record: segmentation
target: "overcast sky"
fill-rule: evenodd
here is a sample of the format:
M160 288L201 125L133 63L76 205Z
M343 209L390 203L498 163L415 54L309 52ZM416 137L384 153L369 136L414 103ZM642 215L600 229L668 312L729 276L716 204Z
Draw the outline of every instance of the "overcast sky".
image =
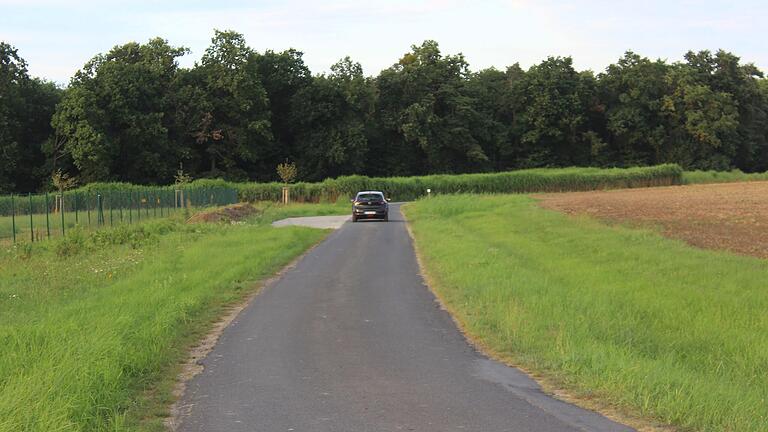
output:
M430 1L387 1L341 0L323 1L145 0L91 2L71 0L0 0L0 39L17 47L21 56L28 62L30 74L66 84L75 71L97 53L106 52L115 45L131 41L143 42L157 35L169 40L172 45L189 47L193 52L180 61L183 66L192 66L210 42L214 28L235 30L244 34L250 46L256 50L297 48L305 53L305 61L314 73L326 72L331 64L347 55L362 64L367 75L373 75L396 62L411 46L427 39L436 39L445 54L464 53L473 71L492 66L503 68L518 61L525 68L550 56L572 56L577 68L601 71L629 49L649 57L678 61L687 50L726 49L768 72L768 38L764 35L768 21L768 1L740 1L608 0L576 1L521 0L469 1L434 0Z

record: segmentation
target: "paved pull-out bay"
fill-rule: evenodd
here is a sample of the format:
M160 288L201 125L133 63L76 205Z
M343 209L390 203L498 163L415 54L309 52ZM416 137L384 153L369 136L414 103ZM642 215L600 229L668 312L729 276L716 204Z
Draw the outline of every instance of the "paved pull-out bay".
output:
M183 397L179 429L184 432L295 431L307 432L462 431L622 431L632 430L601 416L546 396L533 381L517 370L487 359L469 346L446 312L441 310L421 278L410 239L398 206L391 206L390 222L365 221L345 224L276 281L264 289L222 335L216 347L203 362L205 369L189 383Z

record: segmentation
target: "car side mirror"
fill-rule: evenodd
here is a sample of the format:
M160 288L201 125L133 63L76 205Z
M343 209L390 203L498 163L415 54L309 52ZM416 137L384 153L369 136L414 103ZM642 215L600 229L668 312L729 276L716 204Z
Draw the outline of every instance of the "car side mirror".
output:
M350 199L350 202L354 203L356 201L354 199Z
M387 202L390 202L391 200L391 198L385 198Z

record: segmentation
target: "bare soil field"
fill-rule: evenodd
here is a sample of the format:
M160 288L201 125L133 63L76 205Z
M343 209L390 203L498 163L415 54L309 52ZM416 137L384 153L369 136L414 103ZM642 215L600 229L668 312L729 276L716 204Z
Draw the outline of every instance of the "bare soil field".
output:
M608 222L658 229L666 236L684 241L700 248L726 250L740 254L768 258L768 182L745 182L743 183L711 184L603 191L542 194L534 195L543 207L575 215L587 215Z

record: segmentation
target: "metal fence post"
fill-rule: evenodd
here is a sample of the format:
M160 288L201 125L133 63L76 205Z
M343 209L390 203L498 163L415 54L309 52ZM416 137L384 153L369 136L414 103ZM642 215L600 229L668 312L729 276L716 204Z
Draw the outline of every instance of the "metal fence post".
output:
M79 194L74 194L76 195L73 195L74 204L75 220L75 224L79 224L78 211L78 200Z
M49 195L46 191L45 198L45 204L46 220L47 238L50 238L50 231L49 210Z
M62 191L60 198L60 214L61 226L62 236L66 235L65 234L65 219L64 214L65 210L64 199L64 195Z
M16 243L16 234L15 213L15 208L14 197L12 194L10 198L11 203L12 223L12 231L13 243Z
M34 242L34 232L33 217L32 198L31 193L28 194L29 204L29 214L31 238L31 241Z
M101 194L97 194L96 210L97 214L97 226L101 226L103 221L102 206L102 199Z

